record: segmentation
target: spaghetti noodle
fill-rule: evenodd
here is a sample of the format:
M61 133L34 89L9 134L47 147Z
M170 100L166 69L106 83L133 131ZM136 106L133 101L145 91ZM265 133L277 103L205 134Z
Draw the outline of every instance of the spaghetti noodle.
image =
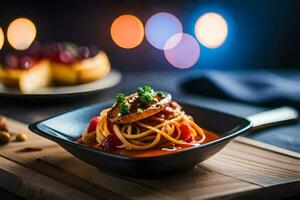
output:
M124 98L123 97L111 108L106 109L101 112L100 115L92 120L87 130L83 134L81 138L82 143L103 150L109 150L112 148L140 151L167 147L171 145L201 144L205 141L206 137L204 130L195 123L191 117L184 112L180 105L173 101L172 102L170 96L168 101L166 95L161 95L161 98L153 90L153 98L147 106L146 106L141 103L141 99L143 96L137 93ZM130 108L126 110L126 114L121 114L120 106L125 102ZM141 106L143 110L141 111Z

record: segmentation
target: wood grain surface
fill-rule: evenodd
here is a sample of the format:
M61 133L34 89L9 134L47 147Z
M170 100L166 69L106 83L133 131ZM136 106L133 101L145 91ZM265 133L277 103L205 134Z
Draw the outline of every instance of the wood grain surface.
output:
M28 130L26 125L13 120L9 120L9 127L12 132L26 132L29 138L25 143L13 142L6 145L0 146L0 187L17 195L29 199L210 199L227 198L232 199L241 198L274 199L295 195L300 195L300 160L280 154L252 146L233 141L222 151L210 159L196 166L194 170L173 176L157 180L141 180L115 177L104 173L74 157L56 144L32 133Z

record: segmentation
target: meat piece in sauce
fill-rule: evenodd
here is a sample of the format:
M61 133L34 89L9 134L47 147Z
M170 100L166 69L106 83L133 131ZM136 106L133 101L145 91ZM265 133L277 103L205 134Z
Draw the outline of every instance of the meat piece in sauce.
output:
M166 93L163 96L159 95L154 96L154 100L145 108L142 111L138 112L139 110L138 109L141 104L141 100L139 95L137 94L139 93L135 93L125 98L125 103L130 106L129 107L129 113L124 115L119 114L119 109L120 103L116 103L108 113L108 118L112 123L125 124L131 123L144 119L148 117L156 114L163 110L166 104L167 105L170 101L171 103L171 95Z

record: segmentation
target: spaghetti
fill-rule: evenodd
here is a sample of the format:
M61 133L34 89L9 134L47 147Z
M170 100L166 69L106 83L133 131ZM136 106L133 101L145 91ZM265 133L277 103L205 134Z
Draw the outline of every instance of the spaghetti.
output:
M83 134L81 138L81 142L87 145L101 150L108 151L113 148L139 151L146 150L169 147L171 145L202 144L205 141L206 137L204 130L195 123L192 118L184 112L180 105L173 101L165 94L160 96L151 89L151 91L153 98L147 105L142 104L142 95L138 93L118 99L115 105L111 108L106 109L101 112L99 116L94 118L91 122L88 128ZM123 102L127 106L126 113L121 110Z

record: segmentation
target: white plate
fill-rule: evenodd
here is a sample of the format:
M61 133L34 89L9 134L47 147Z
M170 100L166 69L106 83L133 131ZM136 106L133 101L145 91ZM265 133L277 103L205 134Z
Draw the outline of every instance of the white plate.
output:
M6 87L0 83L0 96L5 97L20 98L28 98L26 97L33 98L35 97L40 98L51 98L60 97L77 96L89 93L93 93L98 92L102 90L107 89L116 85L121 81L121 73L115 70L111 70L105 77L96 81L84 84L68 86L61 86L53 87L41 88L33 93L28 94L24 94L19 91L16 89Z

